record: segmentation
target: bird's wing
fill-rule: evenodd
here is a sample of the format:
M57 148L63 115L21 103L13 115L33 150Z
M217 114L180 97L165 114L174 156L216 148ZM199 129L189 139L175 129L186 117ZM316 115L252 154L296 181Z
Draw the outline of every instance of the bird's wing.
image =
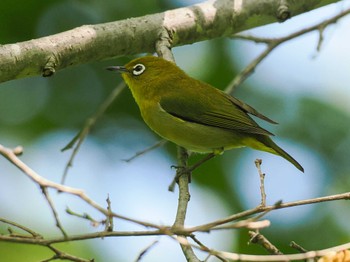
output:
M230 101L237 106L241 108L241 109L247 113L248 113L260 118L261 119L273 124L277 124L278 123L274 121L260 113L252 107L236 98L227 94L225 94Z
M195 96L195 101L193 101L184 95L168 95L161 98L159 103L163 110L172 115L183 120L200 124L246 133L268 135L273 135L272 133L258 126L258 125L247 113L255 115L263 119L274 123L273 121L257 112L256 110L240 101L220 91L215 93L213 97L209 95L203 95L203 94ZM215 95L222 95L222 99L219 99ZM219 101L215 101L215 96L218 100Z

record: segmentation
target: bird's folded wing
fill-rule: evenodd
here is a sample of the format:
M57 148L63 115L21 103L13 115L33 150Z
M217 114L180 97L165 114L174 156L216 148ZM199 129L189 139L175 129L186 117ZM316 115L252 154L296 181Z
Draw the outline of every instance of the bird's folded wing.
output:
M227 94L228 99L233 103L239 107L246 112L266 121L273 124L277 124L278 123L274 121L260 113L252 107L236 98L231 96Z
M220 99L220 103L211 100L210 97L197 96L195 101L191 101L188 97L176 95L168 96L161 98L160 105L163 110L172 115L185 121L192 122L204 125L227 129L232 131L255 134L269 135L273 135L273 134L257 125L257 123L246 113L250 113L259 116L260 114L254 109L248 106L249 111L233 102L234 100L229 99L230 96L224 95L224 99Z

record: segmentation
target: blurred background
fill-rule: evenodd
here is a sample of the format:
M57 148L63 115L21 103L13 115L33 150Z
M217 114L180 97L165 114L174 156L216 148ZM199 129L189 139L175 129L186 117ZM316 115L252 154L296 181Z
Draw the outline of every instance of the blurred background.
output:
M259 177L253 161L257 158L263 159L262 169L266 174L265 184L268 205L281 200L287 202L349 191L350 108L349 39L350 16L325 29L321 50L317 53L318 32L309 33L280 46L258 66L254 74L235 91L234 95L253 106L259 111L280 123L276 126L260 124L277 135L274 140L305 167L304 175L283 158L250 149L232 150L208 162L194 172L191 188L191 196L186 225L200 225L254 207L260 203ZM67 177L66 184L83 190L101 205L106 205L106 199L109 194L114 212L148 222L170 225L174 221L178 195L167 190L175 172L170 166L176 163L176 147L169 143L128 163L122 161L160 140L143 122L129 90L125 89L96 125L81 148ZM8 147L23 146L25 150L21 159L42 176L56 182L60 181L71 151L60 152L121 80L120 76L104 70L108 65L122 65L135 57L122 57L117 59L68 68L50 78L32 77L0 84L0 143ZM101 23L150 14L200 2L167 0L139 1L92 0L81 1L1 0L0 5L0 44L14 43L57 33L82 25ZM308 250L320 249L348 242L350 230L348 220L350 208L347 202L340 201L273 211L267 217L273 224L261 232L284 253L297 252L287 246L293 240ZM237 73L264 50L265 46L241 40L217 39L173 49L178 65L192 76L223 90ZM31 228L47 237L60 236L50 209L39 188L4 159L0 157L0 216ZM160 241L143 257L143 261L185 261L178 244L166 237L119 237L68 243L56 246L75 255L102 261L134 261L143 249L155 240ZM334 15L349 7L349 0L340 2L296 17L284 23L264 26L245 33L265 37L278 37L305 28ZM103 230L102 226L95 228L89 222L66 214L66 206L78 213L87 213L98 220L103 219L101 215L75 197L50 191L62 223L69 235ZM214 249L251 254L267 254L261 247L247 244L249 238L246 229L231 231L196 234L204 244ZM0 242L1 261L41 261L54 255L46 248ZM115 230L136 230L142 227L116 220ZM0 224L0 234L7 234L8 225ZM199 258L204 259L207 255L199 252Z

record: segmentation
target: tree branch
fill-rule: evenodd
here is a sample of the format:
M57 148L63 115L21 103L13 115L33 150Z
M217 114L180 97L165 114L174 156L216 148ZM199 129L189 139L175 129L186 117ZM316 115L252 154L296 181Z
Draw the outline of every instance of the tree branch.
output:
M148 52L153 53L156 48L155 44L160 38L169 37L166 41L171 43L171 47L183 45L220 37L229 37L238 32L277 21L282 21L287 18L312 10L339 0L308 1L301 0L289 1L289 5L285 5L284 1L276 0L247 0L243 1L231 0L218 0L204 2L196 5L172 10L161 13L107 23L92 25L86 25L67 31L53 35L18 43L9 44L0 46L0 82L36 75L51 76L57 71L67 67L115 57Z
M86 120L84 125L82 129L78 133L61 151L65 151L69 149L74 148L64 170L63 177L62 175L61 183L64 184L69 168L72 167L74 159L78 152L83 142L99 118L104 114L107 109L115 100L119 96L126 86L124 82L119 83L111 93L99 107L95 113L91 117Z
M234 78L225 90L226 92L230 94L244 81L252 74L257 66L277 47L281 44L305 34L317 30L319 31L319 40L316 48L319 52L323 41L323 34L325 29L328 25L336 23L337 21L350 13L350 9L347 9L330 18L318 23L314 25L300 30L283 37L277 38L265 38L243 35L235 35L233 38L253 41L257 43L263 43L267 45L266 49L247 66L238 74Z
M178 178L179 192L178 206L175 221L172 228L176 230L183 230L184 226L187 210L188 203L190 199L189 186L191 172L187 172L180 168L177 171L176 177ZM189 245L185 245L180 243L181 247L184 254L188 262L201 262L196 256L191 246ZM187 166L188 155L187 150L181 147L178 147L178 162L179 166L184 167L185 170ZM179 235L182 237L187 241L188 241L184 235Z
M178 146L177 148L178 150L178 165L183 168L178 168L176 173L175 180L177 181L179 188L179 194L177 210L176 217L173 225L171 230L176 230L180 229L180 231L184 228L185 220L187 211L188 203L190 199L189 184L191 179L191 171L187 170L188 161L189 155L186 149ZM157 51L158 55L170 61L175 62L174 57L171 51L171 45L170 38L167 32L163 32L162 36L156 44ZM190 245L182 245L180 241L181 248L188 262L200 262ZM187 242L186 236L178 236L184 238Z
M56 183L44 178L38 174L32 169L19 159L13 150L7 148L1 145L0 146L0 154L10 161L13 165L20 169L23 173L42 188L52 188L57 190L60 192L64 192L78 197L97 210L104 214L107 218L111 216L144 226L149 227L158 228L158 226L154 224L141 221L123 216L110 211L104 208L98 204L93 200L85 194L83 190L78 189L66 186Z

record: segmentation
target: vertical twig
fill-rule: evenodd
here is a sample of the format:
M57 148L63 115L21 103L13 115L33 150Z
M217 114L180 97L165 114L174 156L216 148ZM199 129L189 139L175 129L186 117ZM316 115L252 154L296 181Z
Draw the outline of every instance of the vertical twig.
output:
M113 216L113 213L111 205L111 200L110 202L109 194L106 200L107 204L107 208L108 214L106 218L106 229L104 230L111 232L112 232L114 227L113 218L114 220Z
M188 203L190 199L189 184L191 173L186 170L187 166L188 156L187 150L181 147L178 147L178 165L185 168L178 168L176 176L178 177L179 193L178 206L175 221L173 225L174 228L183 228L186 216ZM190 245L180 244L187 261L196 262L201 262L196 256L191 246Z
M187 209L188 203L190 199L189 187L191 172L190 170L187 170L187 162L189 156L185 148L178 147L178 165L184 168L178 168L177 170L176 177L178 178L179 194L178 204L176 216L173 226L175 228L183 228L186 216ZM156 50L158 55L170 61L175 62L172 52L171 53L172 41L171 37L165 28L159 35L159 39L156 44ZM191 246L180 243L183 252L187 260L191 262L201 262L196 256ZM184 235L183 238L187 241L186 237Z
M261 168L262 160L260 159L256 159L255 162L256 167L257 167L260 179L260 183L261 201L260 206L263 207L267 206L266 205L266 195L264 183L265 175L266 174L262 173Z

